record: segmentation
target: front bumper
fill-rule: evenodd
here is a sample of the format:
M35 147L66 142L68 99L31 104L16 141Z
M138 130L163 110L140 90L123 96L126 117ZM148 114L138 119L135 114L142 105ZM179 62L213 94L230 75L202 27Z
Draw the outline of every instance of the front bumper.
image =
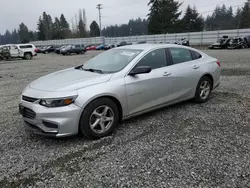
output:
M50 108L44 107L36 103L32 103L21 100L19 107L19 111L22 116L25 123L25 128L35 134L57 137L64 137L74 135L78 133L78 129L79 121L82 109L74 104L64 107L54 108Z

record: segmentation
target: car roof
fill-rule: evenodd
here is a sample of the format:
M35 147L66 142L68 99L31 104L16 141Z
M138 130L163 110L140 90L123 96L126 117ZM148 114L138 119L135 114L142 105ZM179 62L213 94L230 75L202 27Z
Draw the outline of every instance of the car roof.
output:
M135 45L131 45L120 47L117 48L121 49L130 49L141 50L145 51L152 50L158 48L169 48L173 47L184 48L191 49L189 48L188 47L175 44L133 44Z

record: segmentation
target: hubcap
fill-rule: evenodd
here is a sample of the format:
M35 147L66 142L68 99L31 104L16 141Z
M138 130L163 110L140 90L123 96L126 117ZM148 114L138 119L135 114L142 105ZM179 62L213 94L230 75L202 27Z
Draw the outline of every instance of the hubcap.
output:
M110 129L114 121L114 115L113 110L109 107L105 105L103 106L101 106L95 109L91 115L89 121L90 127L93 132L100 134L105 132Z
M211 90L210 83L207 81L203 81L200 87L200 95L201 99L206 100L209 96Z

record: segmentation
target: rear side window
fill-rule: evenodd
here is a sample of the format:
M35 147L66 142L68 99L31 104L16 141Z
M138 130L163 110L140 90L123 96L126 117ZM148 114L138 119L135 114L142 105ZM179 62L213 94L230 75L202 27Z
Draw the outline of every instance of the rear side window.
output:
M29 48L33 48L32 45L23 45L18 47L20 47L20 49Z
M191 51L193 56L193 60L199 59L202 58L202 55L195 51Z
M193 60L191 52L187 49L181 48L170 48L170 52L172 56L173 62L173 64L177 64L185 62L191 61Z
M149 53L141 59L139 63L136 66L136 67L141 66L148 66L152 68L152 69L156 69L164 67L167 65L165 49L157 49L159 50L155 50Z

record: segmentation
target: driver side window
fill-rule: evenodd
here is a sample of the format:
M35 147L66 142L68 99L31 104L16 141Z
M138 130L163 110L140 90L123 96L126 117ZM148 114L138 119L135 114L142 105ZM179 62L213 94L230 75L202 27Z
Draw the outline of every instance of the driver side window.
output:
M166 55L165 49L159 49L155 50L149 53L141 59L139 63L135 66L137 67L142 66L148 66L152 68L152 70L155 69L161 68L167 66Z

